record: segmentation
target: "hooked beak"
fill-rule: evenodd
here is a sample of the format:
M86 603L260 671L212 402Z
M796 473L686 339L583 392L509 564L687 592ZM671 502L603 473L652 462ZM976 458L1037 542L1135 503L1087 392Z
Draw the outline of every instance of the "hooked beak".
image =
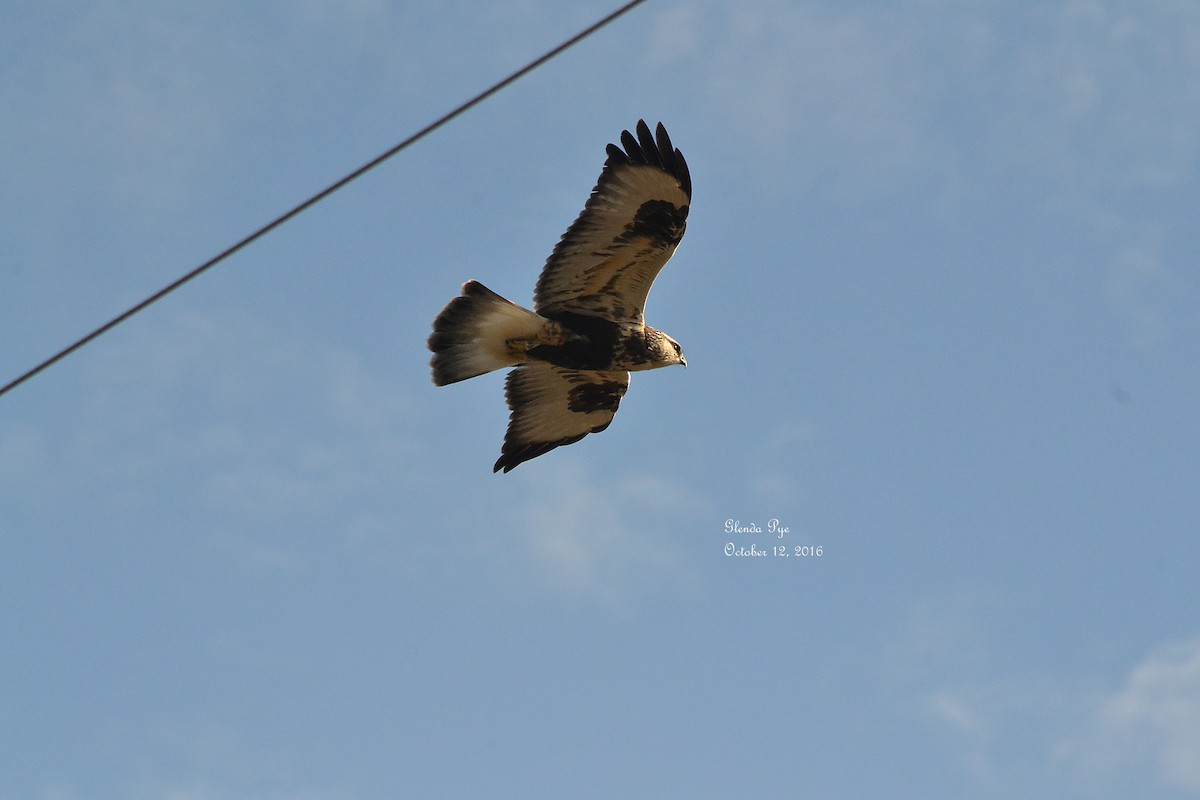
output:
M685 358L681 355L679 361L680 364L685 368L687 367L687 363Z

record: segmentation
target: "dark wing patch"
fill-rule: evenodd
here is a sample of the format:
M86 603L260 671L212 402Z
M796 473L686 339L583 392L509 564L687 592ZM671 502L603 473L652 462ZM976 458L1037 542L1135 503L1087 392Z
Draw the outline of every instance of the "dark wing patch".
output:
M665 248L675 248L681 240L686 226L687 207L680 209L667 200L651 200L644 203L638 208L633 220L619 238L624 242L633 242L639 239L644 239Z
M506 399L511 410L510 419L500 457L492 470L508 472L523 462L544 454L557 447L577 442L588 434L603 431L611 422L629 383L628 372L594 371L584 372L566 369L541 362L531 362L509 372L505 384Z
M628 382L627 377L625 381L605 381L597 383L582 383L572 387L568 392L568 409L572 412L584 414L609 411L614 414L627 387Z
M644 307L652 283L684 235L691 196L691 176L681 151L673 147L661 122L654 136L644 121L638 121L636 137L627 130L621 134L623 149L611 144L607 147L608 159L583 211L568 229L545 264L535 291L535 310L546 315L563 312L593 315L618 321L644 322Z

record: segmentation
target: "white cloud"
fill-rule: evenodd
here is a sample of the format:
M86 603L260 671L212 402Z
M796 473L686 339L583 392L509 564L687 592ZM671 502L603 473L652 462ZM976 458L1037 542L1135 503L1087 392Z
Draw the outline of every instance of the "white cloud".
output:
M1015 52L1014 93L1000 103L1013 119L1022 121L1009 131L1018 134L1015 144L1045 159L1046 164L1086 185L1107 184L1177 185L1192 173L1200 127L1200 36L1200 7L1193 3L1119 4L1082 0L1068 0L1037 14L1037 33Z
M1116 775L1148 775L1160 784L1200 795L1200 639L1162 646L1132 669L1121 689L1095 701L1092 711L1081 730L1058 749L1062 757L1077 764L1089 780L1105 781Z
M296 788L252 788L202 781L173 783L163 782L137 791L133 796L135 800L227 800L348 800L355 796L345 791Z
M704 36L701 29L703 12L694 5L687 5L663 10L658 14L653 27L653 38L650 54L651 63L659 66L669 64L681 60L689 60L701 54L703 46Z
M947 689L943 689L933 693L928 698L929 709L933 715L951 727L965 733L976 734L982 731L985 727L983 715L965 698Z
M1131 246L1118 253L1108 271L1105 287L1107 294L1125 323L1127 330L1126 340L1137 349L1147 349L1163 343L1169 337L1168 288L1171 277L1154 248Z
M1115 690L1102 689L1102 675L1090 670L1072 675L1052 675L1018 666L1009 643L1002 648L989 633L988 617L998 606L1011 605L1012 599L980 590L912 604L905 620L885 646L882 662L885 680L894 685L913 715L929 725L929 734L952 754L958 767L982 785L1011 788L1014 796L1035 785L1052 794L1086 792L1098 797L1132 796L1127 790L1155 782L1172 790L1200 794L1200 638L1162 644L1133 666Z
M526 485L531 496L517 522L536 574L547 584L560 590L618 606L645 584L691 580L691 572L683 552L674 547L670 531L682 520L703 513L705 502L674 481L660 476L635 475L615 480L596 476L568 461Z
M1177 186L1193 175L1200 138L1200 6L1194 3L1120 4L1077 0L1013 7L940 1L898 7L795 3L769 0L752 4L705 3L665 9L657 16L651 64L685 63L694 77L696 99L722 126L731 146L754 152L771 164L770 170L754 170L744 180L780 180L831 188L834 195L896 191L934 193L965 168L976 181L978 171L1053 177L1066 188L1108 186Z
M992 780L996 768L993 759L991 736L991 725L994 720L994 709L987 708L980 698L947 688L936 691L925 698L926 711L939 723L952 733L961 751L964 763L969 773L979 780Z
M1200 795L1200 639L1162 646L1132 668L1120 689L1110 692L1095 692L1095 677L1087 674L1070 684L1031 674L997 673L990 649L977 650L967 670L964 663L938 655L955 636L951 631L923 631L929 626L921 622L914 641L895 649L891 655L902 662L906 651L918 662L900 668L926 688L915 688L915 711L933 726L931 730L954 755L961 769L982 786L1005 787L1019 795L1032 785L1053 793L1085 792L1098 797L1146 796L1143 788L1155 784L1168 790Z
M774 168L754 171L754 180L783 180L789 183L831 180L839 191L868 185L888 187L921 157L919 77L904 51L911 47L909 31L890 15L826 9L784 2L766 2L749 5L714 4L705 9L704 25L698 22L695 14L672 9L660 16L656 57L696 60L703 71L697 88L726 133L738 147L758 149Z
M18 32L37 44L16 49L11 70L0 81L0 99L12 113L6 116L6 136L14 141L8 173L24 199L31 195L47 203L47 215L66 198L119 208L124 226L139 218L174 217L214 189L245 175L244 163L235 175L223 175L229 161L294 125L282 154L263 166L267 175L305 144L314 102L321 96L313 80L346 81L340 67L372 58L371 64L408 60L387 34L391 16L381 0L309 0L253 10L230 2L190 6L134 0L122 3L76 4L15 20ZM294 61L303 52L307 76L300 82ZM254 144L237 140L235 153L230 148L243 132L253 132ZM288 116L303 117L303 128Z
M216 318L193 313L173 313L164 319L147 317L90 354L89 392L79 399L78 421L68 441L49 428L9 443L8 448L31 454L22 480L36 485L49 453L53 460L52 479L91 490L99 513L147 525L190 526L210 544L255 567L296 565L297 530L310 527L358 536L391 537L419 469L413 457L412 418L398 384L375 375L356 352L289 334L243 317Z
M76 197L94 188L105 202L116 202L124 209L149 213L160 206L178 207L207 175L199 166L225 138L230 87L234 81L204 83L199 77L204 59L220 53L214 64L229 64L228 38L211 30L212 18L175 18L157 8L112 4L78 9L40 23L54 35L38 30L32 36L45 36L44 47L24 51L18 79L4 84L5 100L23 113L15 115L14 135L23 140L23 160L12 164L19 177L28 179L29 191L49 195L59 202L65 186L44 184L61 173L70 177L70 196ZM51 166L67 152L76 159L69 171Z
M812 443L817 434L815 426L805 418L793 417L777 423L767 434L760 438L750 462L757 466L751 471L747 470L746 479L753 496L765 506L767 510L793 507L798 500L804 497L806 491L802 474L794 468L797 455Z

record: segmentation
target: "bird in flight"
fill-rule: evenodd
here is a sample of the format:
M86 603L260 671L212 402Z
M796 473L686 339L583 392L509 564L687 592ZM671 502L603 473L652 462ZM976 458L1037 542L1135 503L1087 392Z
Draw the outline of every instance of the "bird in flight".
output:
M582 212L566 231L547 260L535 287L533 312L511 302L472 279L435 319L429 340L433 383L441 387L501 368L515 367L505 380L505 395L511 414L501 453L492 470L506 473L522 463L608 428L629 385L629 372L686 363L680 343L644 322L644 308L652 282L674 252L684 234L691 196L691 178L682 152L674 148L661 122L653 135L644 121L638 121L635 135L623 130L620 147L609 143L604 168Z

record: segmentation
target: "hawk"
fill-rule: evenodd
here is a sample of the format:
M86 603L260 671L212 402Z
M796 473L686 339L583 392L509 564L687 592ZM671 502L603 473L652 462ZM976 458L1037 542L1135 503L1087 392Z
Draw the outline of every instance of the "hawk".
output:
M441 387L501 368L514 367L505 380L505 395L511 414L501 453L492 470L506 473L522 463L608 428L629 385L629 372L686 363L680 343L644 322L644 308L652 282L674 252L684 234L691 196L691 181L686 161L659 122L654 136L644 121L637 122L635 135L623 130L620 147L609 143L604 168L582 212L566 231L547 260L535 287L533 312L511 302L471 279L435 319L429 340L433 383Z

